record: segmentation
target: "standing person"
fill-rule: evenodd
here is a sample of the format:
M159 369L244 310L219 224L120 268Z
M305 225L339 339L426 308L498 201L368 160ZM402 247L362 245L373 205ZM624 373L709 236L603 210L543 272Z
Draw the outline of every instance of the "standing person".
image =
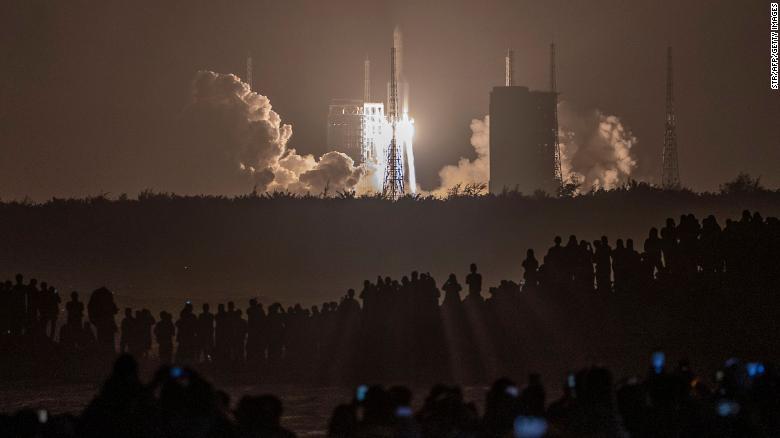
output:
M79 342L83 328L83 322L84 304L79 300L77 290L71 293L71 300L66 303L66 323L60 328L59 340L61 344L70 349L75 349Z
M230 363L234 362L238 355L237 349L238 341L238 335L240 322L238 320L240 317L233 301L229 301L227 304L226 321L226 348L227 358Z
M234 328L234 340L235 344L233 349L234 353L233 361L238 364L243 363L245 356L245 345L248 328L247 321L242 316L242 312L240 309L236 309L235 313Z
M198 355L200 360L207 361L211 360L214 348L214 316L210 311L210 306L207 302L202 305L202 312L198 317L198 323L197 336L199 347Z
M175 332L175 327L172 321L172 315L167 312L163 311L159 313L160 321L154 326L154 333L159 349L159 359L162 364L172 363L173 355L173 340Z
M248 361L262 361L265 355L265 350L262 342L263 334L263 328L265 317L265 313L262 304L258 303L257 299L252 298L249 302L249 306L247 310L247 328L246 355Z
M26 286L23 284L24 278L22 274L16 274L15 279L16 282L11 289L9 293L9 317L8 324L11 337L22 335L26 319L27 305L27 299Z
M58 318L59 306L61 300L57 291L53 286L48 286L44 289L44 283L42 283L39 310L41 333L53 340L56 329L56 323Z
M176 323L176 327L178 347L177 354L177 361L184 363L191 363L196 361L196 356L198 348L197 341L197 317L194 315L192 303L187 301L184 308L181 310L179 319Z
M561 245L562 239L560 236L555 236L554 241L554 246L549 248L543 260L545 269L544 270L545 276L544 283L549 287L553 287L557 288L560 284L564 283L565 276L564 269L564 249Z
M475 263L471 263L470 268L470 273L466 277L466 282L468 286L468 294L471 296L480 296L482 287L482 276L477 271L477 266Z
M658 233L658 229L654 227L650 229L648 237L644 242L643 249L646 255L647 261L652 265L654 270L660 273L663 271L662 256L662 247L663 245Z
M133 334L135 327L133 314L132 309L128 307L124 309L124 315L125 315L120 324L120 336L119 353L126 353L130 351L130 347Z
M661 228L661 246L664 263L665 271L674 275L678 273L679 252L678 249L678 234L677 227L673 218L667 218L665 227Z
M462 289L462 287L457 281L455 274L451 273L448 278L448 279L443 285L441 289L445 292L445 296L442 305L443 306L455 305L460 304L460 296L459 294Z
M612 248L610 247L607 236L602 236L600 241L595 241L594 244L595 250L594 255L596 267L596 278L597 290L600 292L607 292L611 291Z
M25 320L24 324L26 333L31 333L38 328L38 305L40 292L39 292L37 279L31 278L24 290L25 300Z
M214 352L216 358L221 361L225 360L228 356L228 349L227 344L229 337L229 327L228 314L223 303L219 303L216 315L214 316L215 326L214 334L215 344Z
M347 318L351 318L360 313L360 305L355 298L355 289L348 289L346 296L342 300L339 306L338 310Z
M114 301L113 293L105 287L101 287L93 292L87 306L89 319L97 331L97 342L101 351L113 354L115 353L115 335L117 331L117 326L114 319L119 310Z
M277 371L276 367L278 366L282 358L282 354L284 345L284 316L283 309L280 303L273 303L268 310L268 317L267 321L268 333L268 362L273 371Z
M579 245L578 257L576 263L575 278L578 289L585 292L592 292L594 287L594 267L593 269L594 252L591 245L588 241L582 240Z
M616 241L616 246L613 252L613 259L612 264L614 275L614 290L617 292L622 292L626 291L626 287L629 270L629 257L627 249L624 245L623 240L619 238Z
M526 259L522 262L522 266L524 269L524 280L523 290L535 290L538 285L538 275L539 263L535 256L533 249L528 249L527 252Z
M156 322L152 314L148 309L145 308L141 310L141 319L139 322L142 353L142 357L148 357L150 351L152 347L152 332Z

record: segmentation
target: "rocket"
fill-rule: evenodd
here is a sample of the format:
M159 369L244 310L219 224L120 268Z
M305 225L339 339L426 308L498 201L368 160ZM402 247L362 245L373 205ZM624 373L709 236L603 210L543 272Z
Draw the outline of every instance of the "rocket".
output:
M409 87L404 74L403 65L403 37L400 28L396 26L393 33L393 48L395 48L396 58L397 92L398 91L400 116L409 112ZM388 99L390 95L389 86L388 83Z

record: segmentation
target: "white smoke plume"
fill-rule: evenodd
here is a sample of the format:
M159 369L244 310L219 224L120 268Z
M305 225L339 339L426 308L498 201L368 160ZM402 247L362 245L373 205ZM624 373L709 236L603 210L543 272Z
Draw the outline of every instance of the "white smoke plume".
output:
M273 110L269 99L253 91L235 75L215 73L210 71L199 71L192 82L192 101L185 109L182 119L186 143L179 169L191 183L189 192L220 194L244 194L253 191L288 191L299 194L320 194L327 188L330 194L355 189L362 170L345 154L333 151L325 154L318 160L311 155L301 155L286 146L292 134L292 125L282 123L280 115Z
M470 184L487 184L489 180L489 114L482 119L472 119L470 126L472 133L470 141L475 150L476 158L473 160L461 157L456 165L448 165L442 168L439 172L441 183L440 187L431 192L437 196L444 196L454 187L458 185L462 186L466 186Z
M627 182L637 164L636 159L632 156L631 151L638 141L616 116L603 114L600 110L578 111L565 102L560 102L558 110L560 131L561 160L562 174L564 182L579 182L579 192L584 193L594 189L613 189Z

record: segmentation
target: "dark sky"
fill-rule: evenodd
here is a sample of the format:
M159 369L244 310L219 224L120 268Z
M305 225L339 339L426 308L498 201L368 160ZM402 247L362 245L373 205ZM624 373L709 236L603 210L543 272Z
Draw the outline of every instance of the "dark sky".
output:
M780 93L769 91L769 3L763 0L735 1L484 1L256 1L248 2L150 1L69 1L7 0L0 5L0 198L83 196L102 192L135 194L145 188L170 191L180 157L171 131L188 100L190 80L198 69L243 74L245 54L251 49L255 60L255 89L268 97L285 122L293 124L292 146L304 153L324 154L327 102L334 97L361 97L363 59L367 54L373 62L375 96L384 92L393 27L398 24L405 34L405 72L410 85L411 114L416 118L418 181L429 190L438 183L437 170L471 154L469 120L487 114L489 89L503 81L503 55L507 46L515 48L517 83L535 88L548 87L548 46L553 37L558 45L559 88L564 98L583 108L597 108L620 117L640 140L634 151L639 164L636 177L657 182L663 138L665 45L674 45L681 177L685 186L710 191L742 170L761 177L768 187L780 187Z

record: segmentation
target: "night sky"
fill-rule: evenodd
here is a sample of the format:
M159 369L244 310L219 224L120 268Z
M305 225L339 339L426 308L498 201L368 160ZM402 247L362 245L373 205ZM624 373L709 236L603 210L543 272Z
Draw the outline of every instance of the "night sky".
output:
M780 93L769 89L769 2L763 1L464 1L237 1L225 2L173 1L67 1L7 0L0 5L0 198L5 200L123 193L134 195L145 188L176 191L175 176L183 151L174 129L189 98L191 80L198 69L243 75L246 53L253 52L255 90L268 97L285 122L293 125L292 148L320 156L325 150L327 104L331 98L359 98L362 93L362 63L366 55L372 59L374 96L384 96L393 28L398 24L404 33L405 71L410 87L411 114L417 119L416 156L419 183L427 190L437 186L439 168L471 155L469 121L487 114L490 87L503 83L503 57L507 46L515 49L515 83L537 89L548 87L548 49L553 38L558 46L558 86L564 100L620 117L637 138L635 178L658 183L663 136L665 92L665 46L674 46L680 171L683 184L697 190L713 190L742 170L761 177L768 187L780 187Z

